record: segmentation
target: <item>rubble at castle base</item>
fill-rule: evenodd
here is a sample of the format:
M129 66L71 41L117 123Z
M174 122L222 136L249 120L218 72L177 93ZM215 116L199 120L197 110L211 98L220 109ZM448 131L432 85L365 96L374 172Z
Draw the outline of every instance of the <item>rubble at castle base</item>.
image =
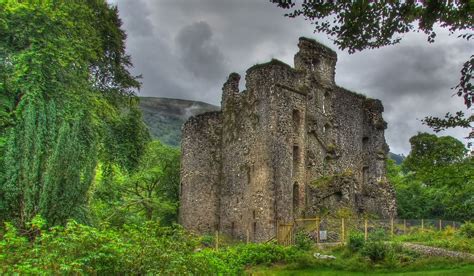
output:
M183 127L179 222L187 229L200 233L211 233L217 230L238 239L244 239L248 234L253 242L265 241L275 236L277 222L292 222L296 218L336 213L341 211L350 212L355 215L372 214L382 217L390 217L396 215L395 193L386 178L385 160L388 150L384 135L386 124L382 117L383 107L379 100L370 99L337 86L334 79L337 56L332 50L310 39L300 38L293 68L288 65L276 60L248 68L246 75L246 90L239 91L240 76L232 72L223 88L222 111L203 114L189 119Z

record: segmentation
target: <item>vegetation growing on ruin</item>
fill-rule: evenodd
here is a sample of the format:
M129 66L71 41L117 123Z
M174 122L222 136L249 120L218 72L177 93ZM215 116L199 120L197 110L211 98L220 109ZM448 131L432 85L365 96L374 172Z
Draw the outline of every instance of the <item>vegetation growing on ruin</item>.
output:
M349 169L347 169L340 173L335 174L331 175L326 175L316 179L310 182L311 186L315 188L319 188L319 189L328 187L330 185L334 182L343 178L349 177L353 177L353 171Z
M319 189L328 187L332 182L334 180L334 176L333 176L327 175L329 176L324 176L314 180L309 183L315 188L317 188Z
M336 153L337 147L334 143L330 143L328 144L326 149L328 153Z

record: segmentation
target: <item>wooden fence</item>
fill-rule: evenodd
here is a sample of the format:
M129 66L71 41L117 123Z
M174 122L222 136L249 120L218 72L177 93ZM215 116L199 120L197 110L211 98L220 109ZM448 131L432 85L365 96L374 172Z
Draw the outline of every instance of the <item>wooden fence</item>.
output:
M278 243L286 246L295 244L295 236L297 232L302 232L309 237L316 243L340 243L344 244L347 239L350 232L362 232L367 240L370 233L378 230L382 230L392 236L410 233L411 231L429 229L441 231L449 227L456 229L460 227L460 222L444 220L424 219L417 220L405 219L385 219L375 220L371 219L333 218L324 218L317 217L313 218L303 218L297 219L293 222L289 223L277 223L276 239Z

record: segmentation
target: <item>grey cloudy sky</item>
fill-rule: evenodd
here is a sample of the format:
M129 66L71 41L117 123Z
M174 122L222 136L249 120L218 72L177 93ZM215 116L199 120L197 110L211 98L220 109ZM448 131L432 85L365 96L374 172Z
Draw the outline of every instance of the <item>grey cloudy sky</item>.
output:
M301 18L291 19L283 16L285 11L264 0L110 0L117 5L127 33L127 50L134 64L133 74L143 74L143 85L139 95L197 100L219 105L221 98L221 86L230 72L237 72L243 75L246 69L252 65L277 58L293 66L293 57L297 50L298 37L303 36L314 38L337 51L336 83L341 86L368 96L381 99L385 107L384 117L388 124L386 138L392 152L408 154L410 148L408 139L419 131L429 131L419 120L428 115L442 115L449 112L465 109L460 98L451 96L450 88L457 83L461 66L472 53L472 45L442 30L438 31L437 42L428 45L425 34L412 33L405 35L401 44L374 50L368 50L351 55L336 48L324 34L314 34L311 24ZM441 133L443 135L452 135L461 140L469 131L459 129Z

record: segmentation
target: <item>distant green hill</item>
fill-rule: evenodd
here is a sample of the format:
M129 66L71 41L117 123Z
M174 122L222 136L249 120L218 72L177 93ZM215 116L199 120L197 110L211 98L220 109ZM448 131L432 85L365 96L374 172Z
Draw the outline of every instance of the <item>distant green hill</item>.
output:
M400 165L402 162L406 157L404 155L400 155L389 152L389 158L393 159L397 165Z
M142 111L145 124L149 127L152 137L168 145L179 147L181 140L181 128L184 123L189 117L211 111L215 111L220 109L220 107L202 102L176 99L153 97L140 97L140 107ZM399 165L405 157L393 153L389 153L389 157L394 160Z
M211 105L206 103L194 101L176 99L152 97L140 97L140 107L142 111L145 124L149 127L150 132L153 138L157 139L166 144L173 146L179 146L181 141L181 128L184 123L189 117L211 111L215 111L221 109L217 106Z

